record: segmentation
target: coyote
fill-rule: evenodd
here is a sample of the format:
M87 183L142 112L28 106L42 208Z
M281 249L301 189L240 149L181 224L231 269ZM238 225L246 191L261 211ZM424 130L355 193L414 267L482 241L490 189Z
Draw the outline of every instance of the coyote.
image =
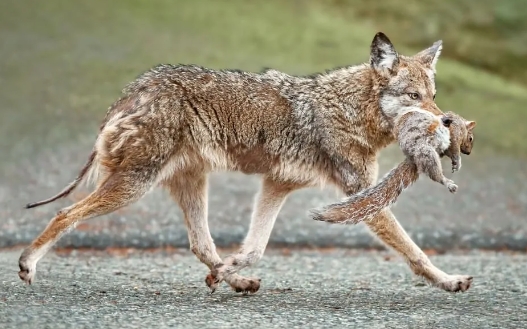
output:
M326 206L321 209L311 211L313 219L333 223L341 223L354 224L372 219L384 208L388 207L394 203L402 192L417 180L420 173L425 173L433 180L446 186L453 194L457 191L457 186L454 182L443 175L440 156L446 155L451 158L453 172L461 169L461 162L460 153L470 154L473 146L473 131L476 121L468 121L453 112L448 112L443 116L437 116L421 110L415 110L404 114L396 120L395 126L396 134L400 146L406 156L405 160L392 170L376 185L351 196L340 202Z
M334 184L349 196L372 185L377 179L377 156L379 151L395 141L393 121L401 111L416 107L438 115L443 114L435 103L435 68L442 45L441 40L413 56L399 55L386 35L378 32L371 43L369 63L334 69L322 74L298 77L272 70L259 73L225 70L214 70L192 65L158 65L143 73L124 88L122 96L108 110L88 161L76 179L55 197L26 206L30 208L67 196L80 182L92 179L96 189L84 199L59 211L44 230L22 253L19 260L19 277L27 283L33 282L37 263L62 235L79 222L111 212L138 200L153 187L159 185L166 188L182 209L192 252L211 270L204 280L213 292L223 280L237 292L254 293L261 287L259 278L238 275L240 270L257 262L263 255L279 210L290 193L301 188ZM207 175L220 169L262 175L262 186L257 196L248 233L239 251L222 260L216 250L207 222ZM367 224L387 245L395 249L406 259L414 273L447 291L465 291L470 287L473 277L465 275L449 275L435 267L421 250L410 238L389 210L384 210Z

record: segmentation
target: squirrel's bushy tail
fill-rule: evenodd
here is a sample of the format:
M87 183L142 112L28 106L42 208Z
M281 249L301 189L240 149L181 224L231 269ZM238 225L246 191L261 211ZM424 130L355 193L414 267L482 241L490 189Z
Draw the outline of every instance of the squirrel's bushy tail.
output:
M339 223L354 224L374 218L382 209L392 205L403 191L417 180L419 176L417 166L413 163L406 159L382 178L378 184L348 197L342 201L317 209L311 211L311 217L316 220L332 223Z

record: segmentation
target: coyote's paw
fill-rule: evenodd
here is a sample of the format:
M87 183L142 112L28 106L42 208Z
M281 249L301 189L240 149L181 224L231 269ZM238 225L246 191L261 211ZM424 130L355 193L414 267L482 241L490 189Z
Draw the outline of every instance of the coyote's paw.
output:
M30 263L27 259L24 255L24 254L20 257L19 262L19 266L20 270L18 274L21 280L23 280L26 284L30 285L33 281L36 273L36 264Z
M449 275L444 279L436 283L436 286L446 291L453 292L464 292L469 289L472 283L473 277L466 275Z
M257 292L259 290L260 286L261 279L256 277L252 277L247 278L239 276L236 276L238 277L228 282L232 289L236 292L240 292L245 295L249 293L253 294Z
M221 282L225 280L231 287L234 291L243 293L244 295L249 293L254 294L259 290L260 286L261 279L255 277L249 278L243 277L237 274L233 274L227 275L224 279L223 273L215 269L209 273L205 279L207 285L211 291L211 294L215 292Z
M206 285L209 287L210 291L211 294L215 292L222 280L215 275L216 273L211 272L206 276L205 281Z

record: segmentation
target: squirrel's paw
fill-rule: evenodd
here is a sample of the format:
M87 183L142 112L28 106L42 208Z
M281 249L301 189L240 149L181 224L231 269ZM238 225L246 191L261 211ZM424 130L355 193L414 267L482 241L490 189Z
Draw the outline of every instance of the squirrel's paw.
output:
M456 161L452 161L452 173L453 173L460 170L461 168L461 162Z
M451 181L447 183L447 187L451 193L456 193L458 188L458 186L454 183Z

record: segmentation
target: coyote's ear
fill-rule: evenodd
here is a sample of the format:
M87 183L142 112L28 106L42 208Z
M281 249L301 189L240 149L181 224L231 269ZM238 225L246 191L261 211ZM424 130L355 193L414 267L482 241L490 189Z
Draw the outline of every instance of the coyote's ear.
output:
M398 63L399 60L398 55L393 45L387 36L384 33L380 32L375 35L375 36L371 44L370 49L370 63L373 68L377 70L382 70L386 69L393 70Z
M469 130L473 130L476 125L476 122L474 121L467 121L466 124L467 129Z
M415 58L425 65L431 68L434 72L436 71L435 67L442 50L442 40L438 40L430 47L422 51L415 55L414 54L414 58Z

